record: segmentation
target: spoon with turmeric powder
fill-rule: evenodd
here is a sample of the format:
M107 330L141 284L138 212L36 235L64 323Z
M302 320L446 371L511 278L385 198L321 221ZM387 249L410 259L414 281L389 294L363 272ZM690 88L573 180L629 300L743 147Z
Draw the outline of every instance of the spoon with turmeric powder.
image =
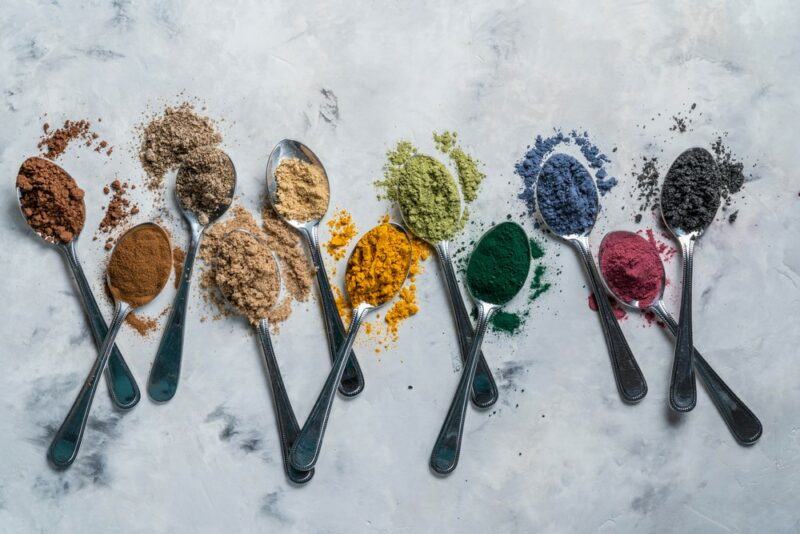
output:
M328 210L330 193L328 177L321 162L309 147L298 141L285 139L275 146L268 159L266 175L268 201L282 220L300 232L307 244L315 271L322 306L330 357L334 360L345 340L345 329L337 308L322 258L318 232L318 226ZM345 397L354 397L364 389L364 378L352 348L338 389Z
M85 222L84 192L63 168L43 158L31 157L24 161L19 170L16 183L19 208L28 226L47 243L53 245L65 258L77 287L79 296L87 317L94 342L99 350L108 331L108 327L87 280L78 257L76 244ZM116 345L114 345L106 369L105 376L110 396L115 405L123 409L130 409L140 401L140 391L134 378Z
M109 290L115 302L114 315L96 360L66 418L55 435L47 454L49 460L56 468L68 468L77 456L99 379L108 361L117 334L126 317L134 308L151 302L161 291L169 278L172 267L172 247L167 233L155 223L144 223L131 228L120 237L112 252L107 271L106 279Z
M344 343L340 348L330 372L316 402L295 441L290 457L292 467L305 472L314 467L318 458L336 390L336 385L340 382L349 353L361 324L368 313L386 304L399 292L407 277L410 267L412 255L411 240L403 227L392 223L384 223L367 232L357 243L348 261L345 279L346 292L352 307L352 318Z

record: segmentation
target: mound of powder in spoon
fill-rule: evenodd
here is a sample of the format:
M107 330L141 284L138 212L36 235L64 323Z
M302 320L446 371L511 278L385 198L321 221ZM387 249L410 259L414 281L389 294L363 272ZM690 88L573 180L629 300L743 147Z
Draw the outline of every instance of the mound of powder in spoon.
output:
M641 236L630 232L617 231L607 234L602 241L599 253L600 270L611 291L625 302L638 301L640 306L647 306L659 297L663 283L664 271L658 251L648 240Z
M49 241L64 243L70 242L83 228L85 219L84 192L67 172L57 165L42 158L32 157L23 162L16 180L16 185L20 193L20 202L23 213L31 227Z
M539 175L536 190L538 205L543 219L558 235L582 234L592 227L599 211L598 195L593 179L584 166L574 158L568 155L560 153L550 157L544 165Z
M407 235L395 226L387 223L379 225L368 232L359 240L348 262L345 281L348 296L353 307L365 302L375 306L385 303L397 294L405 281L409 268L412 252L411 244Z
M713 156L704 148L692 148L681 153L668 170L661 192L661 206L665 220L670 227L688 232L701 230L711 223L720 205L721 176Z
M181 203L184 208L196 214L201 225L206 225L220 207L229 205L232 200L235 183L234 169L227 155L216 147L201 147L186 155L176 178L176 192Z
M135 227L124 234L115 246L107 269L109 290L115 299L136 306L145 304L157 296L168 280L172 269L172 248L166 232L160 227L154 224L144 224Z
M245 231L233 231L225 236L219 243L216 261L214 265L214 278L221 292L232 305L254 325L268 316L269 311L278 300L280 289L280 281L276 261L263 241Z
M308 221L321 219L327 210L330 196L328 181L321 168L297 158L288 158L282 160L275 172L277 185L275 209L287 220L298 221Z

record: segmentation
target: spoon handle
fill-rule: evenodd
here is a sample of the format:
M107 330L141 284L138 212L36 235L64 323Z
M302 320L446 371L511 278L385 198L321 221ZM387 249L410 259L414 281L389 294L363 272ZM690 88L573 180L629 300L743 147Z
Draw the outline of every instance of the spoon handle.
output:
M319 287L330 357L333 362L345 339L345 329L337 308L322 257L320 247L317 227L313 226L306 234L309 241L309 247L313 265L315 269L317 282ZM339 386L340 393L347 397L353 397L359 394L364 388L364 378L359 364L356 358L354 351L350 350L349 358Z
M314 470L300 471L292 467L289 461L289 454L299 432L299 426L292 408L280 371L275 355L269 332L269 325L267 319L262 319L258 325L258 335L267 369L275 412L285 470L288 477L291 481L300 484L307 482L314 476Z
M465 365L456 391L445 419L431 453L430 466L437 473L443 475L451 473L457 465L459 458L467 405L471 387L477 367L480 349L489 320L498 307L477 301L478 316L475 331Z
M609 353L618 390L624 401L634 403L644 398L647 392L647 385L645 379L625 338L608 300L593 258L588 245L588 240L574 240L580 254L589 279L590 287L597 302L600 321Z
M462 362L466 363L474 334L474 330L462 296L453 266L449 248L449 242L443 241L435 245L444 277L447 293L456 323L456 328ZM479 351L479 357L474 379L472 384L471 395L472 401L477 407L486 408L494 404L498 398L498 392L493 376L481 351Z
M364 317L367 311L371 308L361 306L353 310L351 323L344 344L340 347L328 376L320 393L292 448L290 460L292 466L301 471L307 471L313 468L318 458L335 394L337 384L341 381L348 355Z
M90 330L96 345L99 351L108 332L108 328L78 259L74 240L59 248L64 254L78 289L80 299L89 321ZM113 345L112 350L105 373L105 377L111 398L115 405L123 409L130 409L139 402L141 395L136 381L116 345Z
M48 460L56 467L62 469L69 467L77 456L91 407L97 388L100 377L107 363L114 344L114 340L131 307L125 303L117 303L108 332L96 359L84 383L66 418L56 433L47 453Z
M737 441L743 445L752 445L761 437L763 428L760 421L746 405L717 374L696 349L694 349L694 365L711 398L729 429ZM663 304L659 302L651 308L661 321L663 321L673 336L677 335L678 325L673 317L664 309Z
M188 297L193 267L199 248L203 232L193 230L190 243L188 248L179 283L172 306L150 373L148 381L148 393L152 400L159 402L169 401L176 393L180 373Z
M696 388L693 361L692 310L692 281L694 237L690 235L684 235L679 237L682 253L682 271L683 281L678 328L670 386L670 406L675 410L681 412L688 412L696 406Z

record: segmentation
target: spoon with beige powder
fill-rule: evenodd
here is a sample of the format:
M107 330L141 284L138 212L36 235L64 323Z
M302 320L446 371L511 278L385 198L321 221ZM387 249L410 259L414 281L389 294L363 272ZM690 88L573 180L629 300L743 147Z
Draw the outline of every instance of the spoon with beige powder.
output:
M290 465L289 454L300 429L286 390L270 337L269 313L279 300L281 284L278 264L266 243L253 234L243 229L237 229L225 235L218 245L213 274L215 281L223 296L235 310L256 327L270 384L285 472L292 482L300 484L307 482L314 476L314 470L299 471Z
M313 263L320 292L329 350L332 363L345 340L345 329L337 309L323 261L319 242L318 227L329 206L330 193L328 177L321 162L309 148L299 141L284 139L276 145L269 157L266 174L268 200L277 213L285 222L299 231L308 245ZM349 398L357 395L364 389L364 379L354 352L351 350L339 387L340 393Z
M176 180L176 196L183 215L190 228L190 240L173 305L152 366L148 381L148 394L156 402L166 402L174 396L178 385L181 365L188 296L193 267L200 245L204 231L225 213L232 203L236 185L236 172L231 159L222 151L213 147L201 147L189 154L178 172Z
M114 315L98 355L81 389L66 418L57 432L48 450L48 459L56 468L68 468L77 456L100 377L108 361L117 334L127 315L135 308L149 303L160 293L169 278L172 268L172 249L169 237L161 227L153 223L146 223L135 226L122 235L113 249L107 270L106 281L115 303Z

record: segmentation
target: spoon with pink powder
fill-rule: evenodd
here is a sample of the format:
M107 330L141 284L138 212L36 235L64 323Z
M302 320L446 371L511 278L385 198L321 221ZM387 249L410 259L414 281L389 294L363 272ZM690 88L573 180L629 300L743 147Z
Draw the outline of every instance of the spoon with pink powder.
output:
M666 277L663 264L656 248L650 241L635 233L624 231L615 231L606 235L601 242L599 254L600 270L608 291L621 303L629 308L652 313L666 325L668 331L675 337L678 327L677 322L664 307L663 298ZM762 426L759 420L720 377L695 348L693 359L695 369L726 424L737 441L742 445L753 445L762 435Z

